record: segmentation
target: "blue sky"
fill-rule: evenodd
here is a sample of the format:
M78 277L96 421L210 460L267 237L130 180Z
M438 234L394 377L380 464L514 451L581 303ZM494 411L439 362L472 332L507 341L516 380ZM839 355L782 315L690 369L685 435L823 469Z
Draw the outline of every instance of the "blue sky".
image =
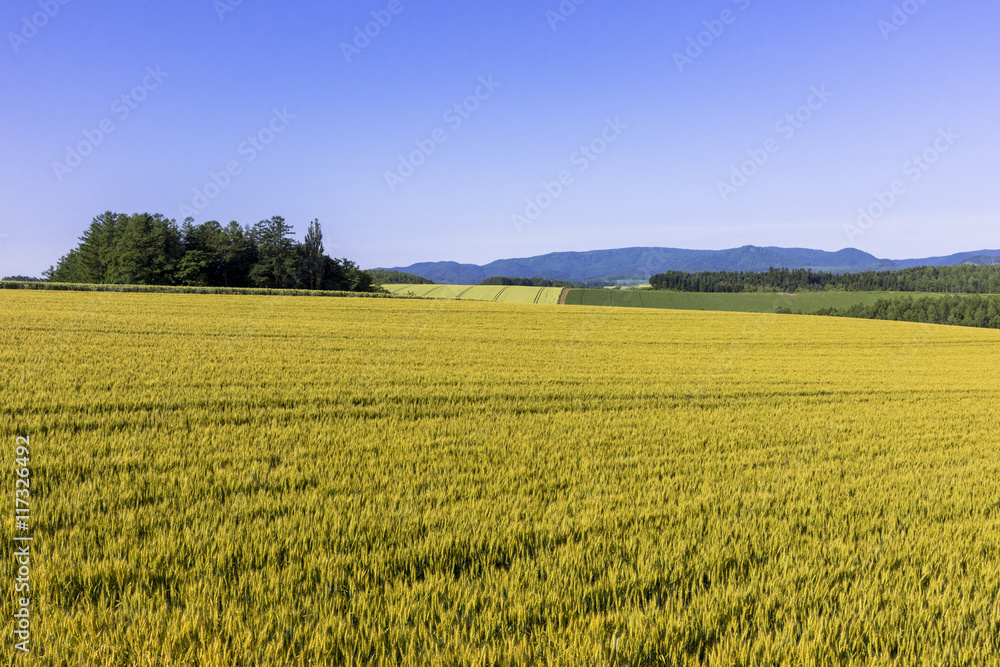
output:
M103 211L164 213L170 218L249 223L282 214L301 235L313 217L323 222L328 252L373 268L439 260L477 262L557 251L637 246L725 248L749 244L862 250L897 259L1000 246L996 177L1000 148L1000 6L995 1L817 2L718 0L701 3L590 0L477 2L388 0L337 3L188 0L166 3L11 0L0 9L0 91L0 274L39 274L73 246L92 218Z

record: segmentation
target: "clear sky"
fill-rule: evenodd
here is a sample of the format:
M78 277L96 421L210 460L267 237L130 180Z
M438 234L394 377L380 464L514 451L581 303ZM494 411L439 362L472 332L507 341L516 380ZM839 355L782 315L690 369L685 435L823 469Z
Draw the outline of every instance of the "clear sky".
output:
M328 253L372 267L442 260L477 262L555 252L645 245L715 249L751 244L837 249L854 246L890 259L999 247L997 183L1000 158L1000 6L995 0L819 1L717 0L687 3L648 0L356 1L179 0L171 3L64 0L8 0L0 11L0 274L38 275L72 247L92 218L104 211L162 213L171 218L247 223L282 214L301 236L314 217L324 225Z

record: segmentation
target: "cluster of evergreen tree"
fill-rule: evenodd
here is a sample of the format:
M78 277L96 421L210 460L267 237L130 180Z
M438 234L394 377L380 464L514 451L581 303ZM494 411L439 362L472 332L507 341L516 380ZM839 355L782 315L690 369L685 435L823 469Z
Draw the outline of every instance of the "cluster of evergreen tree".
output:
M1000 296L984 295L975 295L942 297L928 296L879 299L874 304L857 304L841 309L833 308L823 309L813 314L871 319L926 323L987 328L1000 328Z
M579 287L579 285L565 281L556 281L540 278L524 278L499 276L488 278L477 284L481 285L502 286L554 287Z
M108 212L95 218L79 240L79 245L43 274L48 281L71 283L165 285L356 291L373 290L371 276L347 259L333 259L325 254L321 226L317 220L312 221L302 244L292 238L292 228L280 215L243 228L235 220L224 227L214 220L196 226L190 217L180 225L160 214L141 214L127 215Z
M377 269L370 269L368 271L375 283L380 285L395 284L435 284L434 281L413 274L395 270Z
M896 270L838 274L801 269L772 268L765 272L707 272L691 273L672 271L654 275L649 281L653 288L689 292L789 292L826 290L849 291L885 291L981 294L1000 293L1000 264L919 267Z

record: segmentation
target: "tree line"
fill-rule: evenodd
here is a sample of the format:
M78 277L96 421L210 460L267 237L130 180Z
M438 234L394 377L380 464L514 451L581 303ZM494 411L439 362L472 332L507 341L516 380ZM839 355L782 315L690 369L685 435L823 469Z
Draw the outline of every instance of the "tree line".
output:
M79 240L79 244L43 274L47 281L70 283L264 288L367 292L374 289L372 277L348 259L333 259L324 252L322 227L317 219L310 223L303 242L299 243L292 236L293 229L280 215L244 227L234 220L225 226L213 220L196 226L190 217L180 225L160 214L145 213L129 215L107 212L94 218Z
M434 282L423 277L408 273L395 270L379 269L369 269L368 272L376 283L381 285L400 284L435 284Z
M887 298L878 300L872 304L856 304L843 308L828 308L817 311L815 315L827 315L867 319L886 320L990 328L1000 328L1000 296L973 294L975 295L939 297L935 296Z
M580 287L580 285L571 282L563 281L555 281L536 277L532 278L509 277L503 276L497 276L485 279L478 283L479 285L498 286L516 286L539 287Z
M878 291L983 294L1000 293L1000 265L967 265L918 267L896 270L838 274L827 272L817 272L807 269L770 268L767 272L702 272L692 273L669 271L651 276L650 283L653 288L689 292L786 292L831 290L842 291Z

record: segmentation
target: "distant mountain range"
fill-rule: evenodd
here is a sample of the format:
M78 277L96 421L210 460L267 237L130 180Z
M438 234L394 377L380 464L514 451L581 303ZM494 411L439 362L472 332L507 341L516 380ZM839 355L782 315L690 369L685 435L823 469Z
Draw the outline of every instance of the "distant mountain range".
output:
M835 252L798 248L744 246L726 250L697 250L643 247L581 252L559 252L527 258L498 260L485 265L463 264L452 262L427 262L388 269L414 274L441 284L474 284L493 276L532 277L575 282L630 280L648 280L653 274L672 270L688 272L711 271L765 271L771 268L802 268L839 273L900 269L918 266L947 266L963 264L1000 264L1000 250L982 250L959 253L950 256L899 260L881 259L852 247Z

